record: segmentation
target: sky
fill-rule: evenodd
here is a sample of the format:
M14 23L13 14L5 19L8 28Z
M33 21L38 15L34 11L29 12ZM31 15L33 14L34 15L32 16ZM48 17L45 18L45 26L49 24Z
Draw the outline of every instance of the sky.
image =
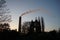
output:
M60 0L6 0L6 2L7 8L11 9L8 11L10 11L9 15L10 13L12 17L12 22L10 22L10 26L12 26L9 28L14 29L18 29L19 16L21 16L21 14L29 10L33 10L40 9L39 11L35 12L33 12L29 14L22 16L22 23L26 21L36 20L35 19L35 17L39 17L37 16L41 17L41 15L44 19L45 27L45 31L49 31L54 29L57 30L60 28Z

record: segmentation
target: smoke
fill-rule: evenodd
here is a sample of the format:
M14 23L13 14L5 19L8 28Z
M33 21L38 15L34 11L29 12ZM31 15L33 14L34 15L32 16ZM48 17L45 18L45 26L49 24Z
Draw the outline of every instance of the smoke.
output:
M49 11L41 7L41 8L36 9L32 10L31 9L26 11L27 12L22 13L21 16L23 16L27 14L33 13L39 11L45 13L49 13Z
M21 14L21 16L23 16L27 14L33 13L41 10L39 9L31 10L31 9Z

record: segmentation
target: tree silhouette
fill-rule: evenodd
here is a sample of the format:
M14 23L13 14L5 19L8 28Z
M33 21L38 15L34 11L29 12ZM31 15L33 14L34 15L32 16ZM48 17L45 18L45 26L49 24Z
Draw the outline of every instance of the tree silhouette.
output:
M30 22L24 22L22 28L24 30L21 30L25 33L26 33L30 32L28 31L30 26Z
M7 23L3 23L5 24L0 24L0 31L6 30L10 30L9 26L10 27L11 26Z

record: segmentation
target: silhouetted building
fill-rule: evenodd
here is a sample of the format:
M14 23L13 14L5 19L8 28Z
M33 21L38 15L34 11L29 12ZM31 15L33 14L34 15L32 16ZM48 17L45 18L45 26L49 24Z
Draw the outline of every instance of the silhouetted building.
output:
M33 32L41 32L41 28L40 19L39 16L37 21L37 17L34 22L32 19L30 26L30 30L31 34Z
M38 17L37 26L36 25L37 29L37 32L41 32L41 26L40 17Z
M41 19L41 23L42 27L42 31L43 33L45 28L44 25L44 20L42 16Z
M18 32L21 32L21 15L19 18L19 23Z
M21 28L21 15L19 18L19 24L18 31L24 33L28 33L28 32L32 33L35 32L39 33L44 32L44 27L45 29L44 25L44 21L43 17L41 17L41 21L40 22L40 17L36 18L34 22L33 20L30 22L25 22L22 27L22 31Z
M30 26L29 32L31 33L34 32L34 23L32 19Z

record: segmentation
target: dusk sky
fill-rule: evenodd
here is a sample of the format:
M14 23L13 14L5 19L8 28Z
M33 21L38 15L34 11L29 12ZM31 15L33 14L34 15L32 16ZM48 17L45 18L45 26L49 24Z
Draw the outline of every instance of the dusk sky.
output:
M35 17L39 17L37 16L41 17L41 15L44 19L45 27L45 31L49 31L55 29L56 29L56 30L60 28L60 1L58 0L6 0L7 9L8 7L10 10L9 9L10 13L8 13L12 15L12 22L10 22L10 26L12 26L9 28L14 29L18 29L19 16L23 13L31 9L32 10L41 9L39 11L35 12L33 12L29 14L22 16L22 23L26 21L36 20L35 19Z

